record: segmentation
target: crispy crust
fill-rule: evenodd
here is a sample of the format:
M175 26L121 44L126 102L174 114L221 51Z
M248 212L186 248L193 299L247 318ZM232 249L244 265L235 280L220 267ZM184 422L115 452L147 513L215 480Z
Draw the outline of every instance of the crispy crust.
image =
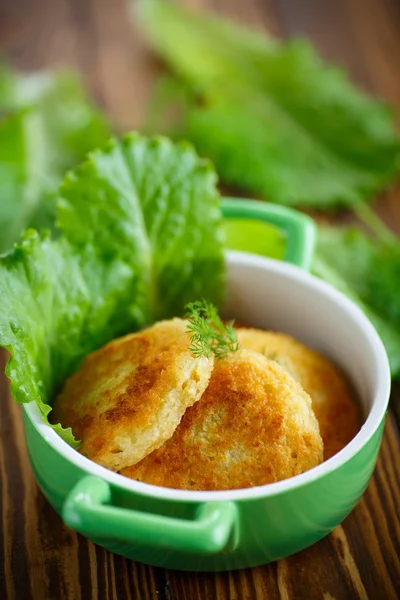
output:
M187 410L173 437L138 464L122 470L123 475L149 483L173 488L197 490L217 490L243 488L261 485L290 477L317 465L322 461L323 447L316 418L311 408L311 400L301 387L283 369L260 354L243 350L224 360L216 361L209 385L199 402Z
M158 323L148 329L113 341L87 357L79 371L70 378L56 400L51 420L71 427L77 439L82 440L80 452L97 463L116 471L140 460L159 446L172 435L186 409L199 399L207 386L214 361L210 358L195 358L189 351L190 337L186 331L185 321L178 319Z
M324 460L328 459L348 444L357 433L360 427L360 414L349 385L337 367L324 357L308 348L293 338L285 334L248 328L238 328L237 333L241 347L263 353L269 359L275 361L287 371L303 388L311 397L314 411L319 422L321 434L324 444Z

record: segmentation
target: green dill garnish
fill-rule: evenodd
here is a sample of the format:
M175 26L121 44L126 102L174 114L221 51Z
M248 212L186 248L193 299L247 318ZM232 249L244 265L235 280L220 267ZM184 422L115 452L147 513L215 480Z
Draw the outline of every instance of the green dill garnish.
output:
M191 336L191 343L190 350L195 356L200 357L200 356L209 357L213 354L218 359L225 358L230 352L235 352L239 349L239 345L234 327L234 321L230 321L224 325L215 306L211 303L203 299L186 305L186 312L185 316L188 320L187 329Z

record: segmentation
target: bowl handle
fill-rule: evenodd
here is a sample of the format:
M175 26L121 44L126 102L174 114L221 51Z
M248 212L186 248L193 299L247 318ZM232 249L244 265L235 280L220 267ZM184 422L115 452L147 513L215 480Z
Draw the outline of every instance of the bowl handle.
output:
M161 547L162 546L178 550L216 554L235 544L235 535L237 519L237 509L232 502L208 502L199 506L193 520L177 518L112 506L112 492L108 483L99 477L86 476L77 483L69 493L62 509L62 518L67 525L88 537L97 539L106 538Z
M305 270L310 270L314 252L316 240L316 228L314 220L296 210L270 203L245 199L231 198L224 198L222 201L222 211L224 218L249 219L263 221L276 226L285 232L287 239L287 243L284 260L297 266Z

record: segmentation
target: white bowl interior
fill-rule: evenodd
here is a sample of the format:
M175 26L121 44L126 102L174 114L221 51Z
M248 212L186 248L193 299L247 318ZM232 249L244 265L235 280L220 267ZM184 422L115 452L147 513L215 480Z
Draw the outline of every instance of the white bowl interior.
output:
M229 269L227 302L224 308L224 316L236 319L252 326L288 333L333 360L348 377L353 385L361 405L363 415L367 417L375 400L377 387L382 373L382 361L378 359L377 350L381 353L382 348L371 342L371 326L365 327L366 318L362 315L361 320L358 309L343 296L337 293L328 285L309 275L276 263L268 266L268 275L265 274L265 262L255 257L249 269L248 259L236 252L233 260L229 260Z
M24 407L33 424L54 448L69 460L92 474L137 493L179 500L199 501L217 499L235 499L274 495L307 483L339 467L353 456L368 442L384 418L390 391L390 372L385 349L373 326L356 305L328 284L289 264L241 252L227 252L228 282L227 301L223 311L225 316L237 319L254 326L286 332L333 359L347 374L354 386L364 411L365 422L359 433L344 449L327 461L309 471L284 481L248 489L217 492L196 492L157 487L132 480L112 472L86 458L73 449L45 424L36 404L32 402Z

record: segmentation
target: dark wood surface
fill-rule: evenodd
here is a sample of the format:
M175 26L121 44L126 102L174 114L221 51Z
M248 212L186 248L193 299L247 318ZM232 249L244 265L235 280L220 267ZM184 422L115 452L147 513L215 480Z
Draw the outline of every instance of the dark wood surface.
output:
M0 378L0 599L21 600L93 599L178 600L340 600L355 599L388 600L400 597L400 465L399 457L400 388L395 385L378 465L365 495L350 516L324 540L291 558L258 568L223 574L194 574L156 569L113 555L66 528L38 490L27 457L22 430L20 408L10 400L6 380ZM8 56L14 65L26 70L69 65L80 70L92 94L123 130L141 126L153 80L159 68L147 51L139 34L129 23L124 0L0 0L0 52ZM217 11L247 24L267 29L280 37L303 33L312 39L325 57L346 67L356 81L366 89L390 101L400 109L400 1L390 0L186 0L187 4ZM377 210L394 230L400 234L400 192L398 187L380 197Z

